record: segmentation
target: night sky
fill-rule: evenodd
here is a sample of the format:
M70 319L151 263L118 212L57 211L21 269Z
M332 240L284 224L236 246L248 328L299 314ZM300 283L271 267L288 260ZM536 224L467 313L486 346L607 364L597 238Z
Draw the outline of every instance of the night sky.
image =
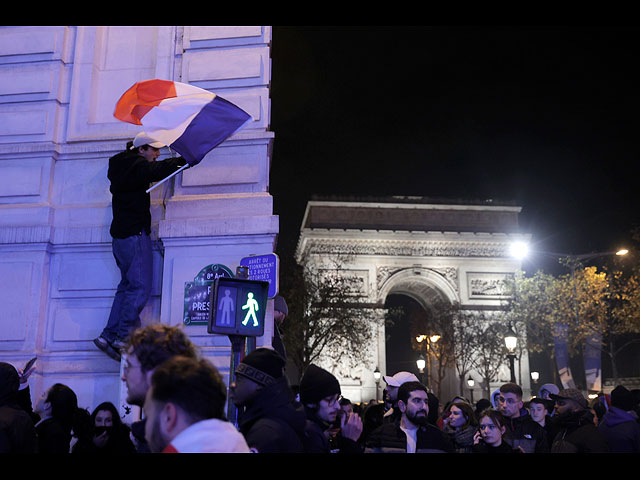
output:
M577 254L612 250L629 243L630 231L640 220L637 195L639 114L638 29L602 27L309 27L275 26L272 40L271 129L275 134L270 183L275 213L280 216L279 255L292 255L306 203L313 194L362 196L415 195L424 197L515 202L523 208L520 219L523 232L532 234L535 250ZM524 269L537 269L540 265L532 260Z

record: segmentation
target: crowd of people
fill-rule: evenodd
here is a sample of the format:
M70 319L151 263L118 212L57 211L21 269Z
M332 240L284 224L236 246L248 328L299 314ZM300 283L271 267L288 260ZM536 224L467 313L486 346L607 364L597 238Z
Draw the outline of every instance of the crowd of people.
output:
M333 374L312 363L304 373L298 386L291 386L286 375L286 359L275 349L260 347L246 355L237 366L227 393L238 411L237 426L226 419L227 387L220 373L198 350L181 328L158 324L136 329L130 336L123 351L123 379L127 388L127 404L140 406L144 414L142 419L130 425L123 423L116 405L104 401L91 412L80 407L76 393L66 385L55 383L35 402L30 398L29 379L34 367L24 372L7 363L0 363L0 452L96 454L173 453L506 453L640 453L640 407L637 390L630 391L621 386L589 403L580 390L546 384L534 398L525 401L520 385L505 382L490 398L472 403L460 396L443 404L410 372L401 372L385 377L384 401L354 404L341 396L340 384Z

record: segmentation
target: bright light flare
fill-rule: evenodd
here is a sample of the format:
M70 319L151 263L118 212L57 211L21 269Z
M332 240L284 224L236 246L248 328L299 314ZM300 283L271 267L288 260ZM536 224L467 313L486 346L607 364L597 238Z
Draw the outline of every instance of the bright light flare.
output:
M518 259L522 259L528 256L529 250L529 245L525 242L513 242L510 247L510 255Z

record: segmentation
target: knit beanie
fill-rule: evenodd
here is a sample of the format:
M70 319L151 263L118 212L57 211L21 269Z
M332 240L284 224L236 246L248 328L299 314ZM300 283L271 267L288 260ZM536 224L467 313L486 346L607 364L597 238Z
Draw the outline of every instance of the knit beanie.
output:
M242 375L252 380L257 383L265 386L271 384L277 379L283 377L283 371L286 362L283 357L274 350L267 348L258 348L246 356L238 365L235 371L236 374Z
M301 403L306 404L316 403L329 396L342 393L337 378L329 372L311 363L306 370L300 382L300 397Z
M277 295L274 300L274 310L283 313L286 317L288 314L288 307L286 301L281 295Z
M635 406L633 396L630 391L623 386L619 385L612 391L610 396L611 400L611 406L618 408L625 411L629 411L633 410Z

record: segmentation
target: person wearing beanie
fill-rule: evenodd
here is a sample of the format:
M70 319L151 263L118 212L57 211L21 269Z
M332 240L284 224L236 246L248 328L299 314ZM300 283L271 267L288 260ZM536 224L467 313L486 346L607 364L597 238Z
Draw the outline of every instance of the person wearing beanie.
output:
M333 425L336 420L340 406L339 402L341 393L340 385L336 377L329 372L311 363L305 371L300 382L300 400L303 405L307 418L305 432L306 437L305 446L305 453L362 453L363 449L358 443L363 427L362 421L357 413L341 416L340 429L333 429Z
M262 347L255 350L246 356L238 365L235 371L237 380L230 385L230 395L233 402L238 408L238 426L252 452L259 453L304 453L304 436L306 417L303 408L293 400L293 395L284 372L285 360L279 353L271 349Z
M280 330L280 328L288 314L288 307L285 299L281 295L277 295L274 300L274 332L272 340L272 346L286 361L287 357L286 350Z
M635 404L632 393L622 385L618 385L611 393L611 404L598 426L598 429L606 439L612 453L640 453L640 426L635 410Z

